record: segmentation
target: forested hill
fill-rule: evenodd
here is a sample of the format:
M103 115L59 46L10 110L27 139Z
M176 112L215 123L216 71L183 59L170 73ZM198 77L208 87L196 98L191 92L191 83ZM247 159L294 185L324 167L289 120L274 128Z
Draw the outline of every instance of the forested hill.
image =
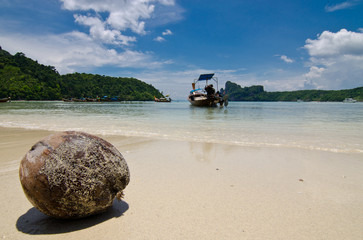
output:
M260 85L248 87L242 87L234 82L227 81L225 85L225 91L230 101L296 101L300 100L305 101L342 101L346 98L352 98L358 101L363 101L363 87L345 90L303 90L295 91L273 92L268 92L264 91L264 87Z
M0 48L0 98L10 97L14 100L59 100L63 98L80 98L87 97L91 98L107 96L121 101L148 100L154 100L154 96L158 97L162 97L161 93L151 85L134 78L111 77L91 74L79 73L60 75L54 67L40 64L38 62L26 57L23 53L17 53L13 55Z

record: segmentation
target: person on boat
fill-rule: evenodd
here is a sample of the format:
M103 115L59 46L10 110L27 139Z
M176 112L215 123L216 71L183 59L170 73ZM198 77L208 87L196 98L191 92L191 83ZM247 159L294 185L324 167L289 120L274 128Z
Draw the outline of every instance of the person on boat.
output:
M218 91L216 93L216 98L220 99L219 100L220 106L223 106L224 102L223 94Z
M214 89L212 84L209 85L208 84L205 88L206 93L207 91L207 97L210 98L214 98L215 90L216 89Z

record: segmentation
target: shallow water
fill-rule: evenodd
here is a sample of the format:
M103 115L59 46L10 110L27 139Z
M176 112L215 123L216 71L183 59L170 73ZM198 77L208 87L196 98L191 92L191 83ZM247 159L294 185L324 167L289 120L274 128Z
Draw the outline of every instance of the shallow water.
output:
M188 102L184 101L168 103L142 102L86 103L51 101L35 101L23 102L14 101L0 104L0 127L5 127L49 130L54 131L77 130L99 135L115 135L148 137L175 140L181 140L229 144L253 147L289 147L337 152L363 153L363 103L331 103L309 102L305 103L289 102L231 102L227 108L200 108L191 106Z

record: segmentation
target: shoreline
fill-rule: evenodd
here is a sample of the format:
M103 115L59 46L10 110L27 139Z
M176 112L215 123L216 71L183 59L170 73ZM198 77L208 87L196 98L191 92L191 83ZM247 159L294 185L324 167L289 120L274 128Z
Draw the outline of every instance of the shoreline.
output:
M51 131L0 128L1 142L0 149L1 218L2 226L0 237L6 239L42 238L53 239L237 239L360 239L363 233L363 162L359 153L339 153L289 148L259 147L244 147L221 144L163 140L148 138L98 135L111 143L123 154L130 168L131 180L125 191L125 198L120 202L116 202L108 212L88 218L69 221L60 221L45 216L35 210L26 198L19 182L18 169L21 159L33 144L52 133Z

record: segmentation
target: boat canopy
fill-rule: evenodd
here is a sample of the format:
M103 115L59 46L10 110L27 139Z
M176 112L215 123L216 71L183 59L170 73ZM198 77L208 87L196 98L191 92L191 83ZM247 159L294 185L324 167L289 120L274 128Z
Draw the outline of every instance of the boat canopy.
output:
M214 74L215 73L210 73L212 74L201 74L198 79L197 81L207 81L213 78Z
M194 82L192 84L193 90L200 91L198 90L203 90L201 89L195 89L196 85L196 83L200 81L204 81L206 82L206 86L208 85L208 81L211 80L215 81L217 86L216 85L216 89L218 89L218 78L213 76L216 74L212 73L207 73L209 74L201 74L198 79L194 79ZM193 93L192 91L191 93Z

